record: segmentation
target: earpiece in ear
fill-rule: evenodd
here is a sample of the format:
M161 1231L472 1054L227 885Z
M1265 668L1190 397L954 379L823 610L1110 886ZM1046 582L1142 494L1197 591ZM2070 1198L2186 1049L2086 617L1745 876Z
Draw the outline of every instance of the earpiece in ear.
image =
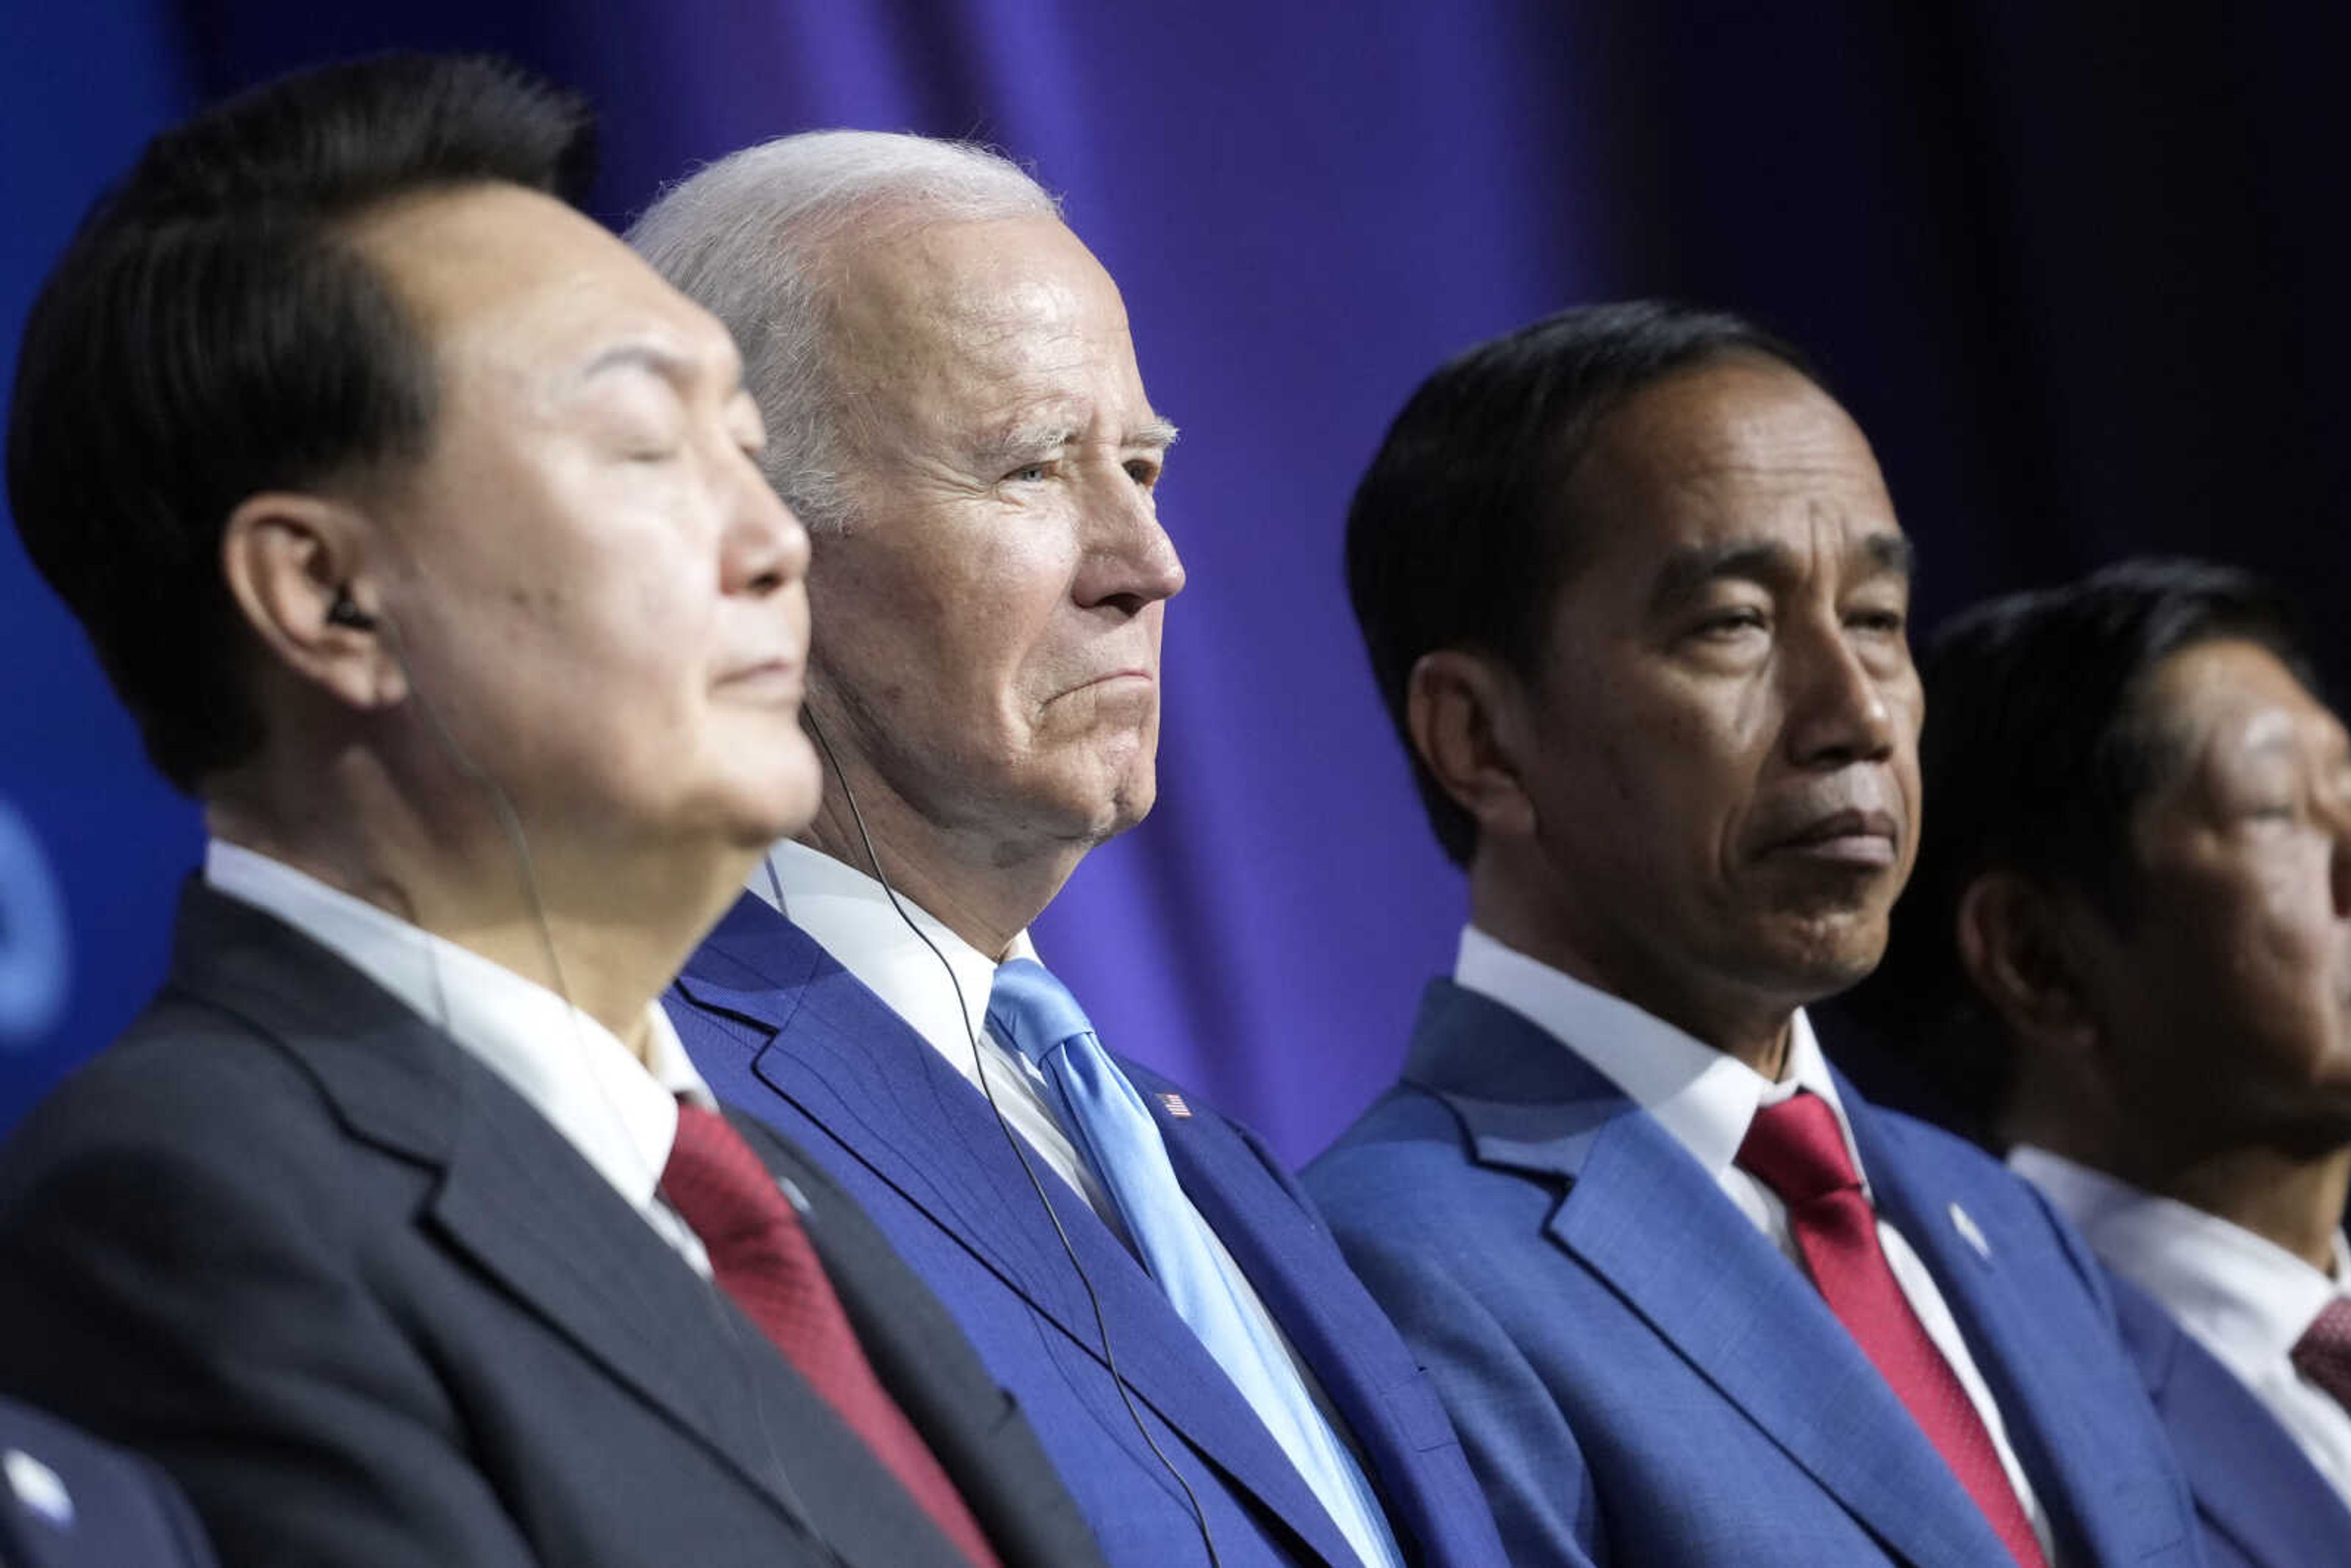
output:
M348 587L340 587L325 615L327 623L355 630L371 632L378 628L376 618L360 609L350 597Z

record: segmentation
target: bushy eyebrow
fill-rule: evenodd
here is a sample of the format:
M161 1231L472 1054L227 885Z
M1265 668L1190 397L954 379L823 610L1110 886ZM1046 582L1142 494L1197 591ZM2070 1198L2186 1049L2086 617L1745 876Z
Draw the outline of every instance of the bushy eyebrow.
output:
M1653 608L1663 610L1686 602L1709 583L1726 580L1748 580L1768 588L1794 577L1799 568L1794 552L1778 541L1734 540L1719 544L1693 547L1676 553L1660 571L1652 599ZM1915 573L1916 552L1909 541L1899 534L1882 532L1864 537L1849 554L1849 565L1861 567L1863 576L1896 576L1908 582Z
M980 466L991 468L1008 468L1058 450L1078 439L1082 433L1077 426L1062 422L1017 423L983 434L973 444L972 455ZM1163 452L1177 439L1177 427L1165 418L1155 415L1120 443L1122 449Z
M1180 434L1177 426L1165 417L1155 415L1128 437L1123 444L1129 448L1137 448L1163 452L1176 443Z

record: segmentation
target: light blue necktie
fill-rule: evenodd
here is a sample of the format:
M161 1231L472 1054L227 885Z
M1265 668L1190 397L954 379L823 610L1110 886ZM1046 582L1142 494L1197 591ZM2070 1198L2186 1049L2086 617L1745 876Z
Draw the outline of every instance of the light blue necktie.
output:
M1239 1295L1246 1284L1210 1243L1207 1227L1181 1188L1158 1130L1141 1096L1103 1049L1075 998L1046 968L1029 959L1011 959L998 967L987 1010L990 1027L1044 1073L1060 1102L1061 1120L1116 1207L1151 1274L1284 1450L1367 1568L1401 1568L1401 1553L1362 1469L1315 1404L1291 1359L1262 1317L1247 1310Z

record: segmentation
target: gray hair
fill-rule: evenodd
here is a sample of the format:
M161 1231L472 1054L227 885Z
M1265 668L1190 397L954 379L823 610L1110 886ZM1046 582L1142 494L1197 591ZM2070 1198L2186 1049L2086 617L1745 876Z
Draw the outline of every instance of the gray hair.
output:
M744 357L746 383L762 411L769 440L764 465L770 483L813 531L838 530L849 525L851 507L842 470L841 419L828 368L827 290L839 280L825 268L828 248L854 228L868 236L893 226L1060 215L1060 201L1009 159L982 146L895 133L834 130L786 136L736 152L665 188L627 232L626 241L676 287L711 311L732 333Z

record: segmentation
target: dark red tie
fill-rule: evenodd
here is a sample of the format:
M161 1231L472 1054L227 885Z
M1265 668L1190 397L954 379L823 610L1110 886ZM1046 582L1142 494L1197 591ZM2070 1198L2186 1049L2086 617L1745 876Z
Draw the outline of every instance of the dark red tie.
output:
M2351 1301L2338 1297L2328 1303L2306 1329L2291 1352L2292 1362L2299 1375L2332 1396L2339 1404L2351 1410Z
M1876 1213L1865 1194L1832 1108L1813 1092L1803 1092L1756 1113L1736 1161L1777 1193L1787 1207L1791 1229L1812 1276L1827 1303L1906 1406L2022 1568L2048 1568L2038 1542L1986 1427L1957 1376L1902 1292L1880 1247Z
M720 1114L680 1102L676 1136L661 1184L664 1196L703 1243L717 1284L769 1338L802 1376L884 1464L946 1537L978 1568L998 1568L998 1560L966 1504L930 1449L876 1377L798 1215L760 1158Z

